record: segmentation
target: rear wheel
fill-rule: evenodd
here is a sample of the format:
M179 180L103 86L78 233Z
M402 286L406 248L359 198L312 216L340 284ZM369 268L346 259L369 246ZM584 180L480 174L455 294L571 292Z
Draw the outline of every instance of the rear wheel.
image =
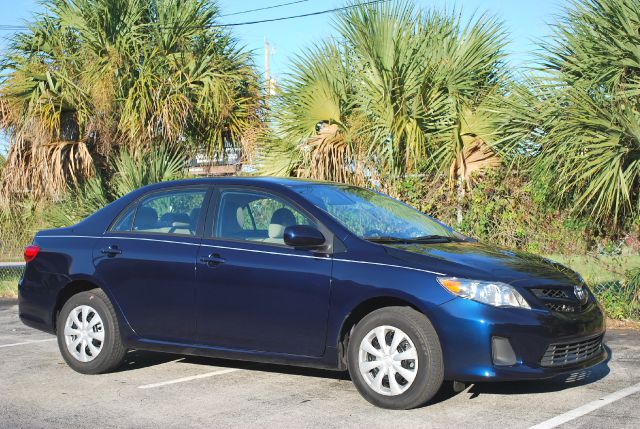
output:
M422 314L408 307L388 307L371 312L357 324L350 338L348 348L348 366L351 378L362 396L376 406L392 409L410 409L423 405L436 394L443 382L443 360L438 336L428 319Z
M102 290L98 289L79 293L71 297L65 304L60 312L57 322L57 335L58 343L62 356L70 367L78 372L88 374L97 374L111 371L115 369L123 362L126 351L120 336L120 331L114 309L109 300Z

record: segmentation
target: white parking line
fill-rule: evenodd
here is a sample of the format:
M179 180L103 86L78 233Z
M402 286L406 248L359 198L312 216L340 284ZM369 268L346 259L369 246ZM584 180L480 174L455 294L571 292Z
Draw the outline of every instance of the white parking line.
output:
M231 368L197 375L193 376L185 377L173 380L145 385L138 386L139 389L146 389L153 388L184 382L200 379L211 377L213 376L225 374L240 370L236 368Z
M640 383L637 384L610 394L560 415L531 427L530 429L550 429L580 417L600 408L631 395L640 392Z
M11 347L31 344L44 342L55 341L56 339L57 338L53 338L49 339L37 340L23 342L8 344L0 345L0 348Z

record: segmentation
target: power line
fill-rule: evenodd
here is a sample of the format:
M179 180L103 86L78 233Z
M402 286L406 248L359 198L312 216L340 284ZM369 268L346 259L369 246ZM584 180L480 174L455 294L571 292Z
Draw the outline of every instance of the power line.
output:
M291 16L269 19L236 23L217 25L212 25L212 27L230 27L256 24L263 23L280 21L293 19L319 15L336 12L353 8L360 6L366 6L375 4L380 3L385 3L391 0L371 0L373 1L364 2L342 7L326 10Z
M288 20L321 15L346 10L361 6L367 6L376 4L389 2L391 0L373 0L371 1L363 2L347 6L325 10L314 12L290 16L268 19L235 23L221 24L210 24L200 27L183 27L186 28L211 28L232 27L250 25L273 22ZM10 25L6 24L0 24L0 31L19 31L28 29L27 26ZM147 25L156 26L155 22ZM172 26L167 26L164 28L172 28Z
M252 9L225 14L219 15L219 17L225 17L232 16L254 12L259 11L268 10L282 7L290 5L302 3L310 1L311 0L296 0L298 1L293 1L291 2L274 5L260 8Z

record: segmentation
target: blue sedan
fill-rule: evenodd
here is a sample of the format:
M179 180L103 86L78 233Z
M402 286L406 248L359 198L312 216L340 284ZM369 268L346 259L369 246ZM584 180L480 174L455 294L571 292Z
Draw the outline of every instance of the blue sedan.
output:
M162 183L141 188L108 205L75 226L40 231L25 251L26 269L19 286L19 313L24 324L56 334L61 354L72 369L85 374L105 373L119 367L128 349L136 349L278 363L348 371L359 392L370 402L384 408L407 409L425 404L436 394L444 380L463 382L542 379L600 363L608 357L602 341L605 330L604 313L578 274L546 259L482 244L398 201L374 191L342 184L273 178L215 178Z

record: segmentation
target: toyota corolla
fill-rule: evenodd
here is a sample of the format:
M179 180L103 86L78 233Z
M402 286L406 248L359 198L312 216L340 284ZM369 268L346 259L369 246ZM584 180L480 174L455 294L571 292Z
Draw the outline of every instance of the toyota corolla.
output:
M141 188L103 208L75 226L38 232L25 251L26 269L19 285L19 313L25 324L57 335L61 355L72 369L88 375L112 371L122 363L127 350L134 349L288 364L348 371L359 392L370 402L384 408L406 409L424 405L435 395L445 380L463 382L544 379L600 363L608 357L602 342L605 328L602 310L579 275L547 259L479 243L401 202L371 190L341 184L272 178L215 178L162 183Z

